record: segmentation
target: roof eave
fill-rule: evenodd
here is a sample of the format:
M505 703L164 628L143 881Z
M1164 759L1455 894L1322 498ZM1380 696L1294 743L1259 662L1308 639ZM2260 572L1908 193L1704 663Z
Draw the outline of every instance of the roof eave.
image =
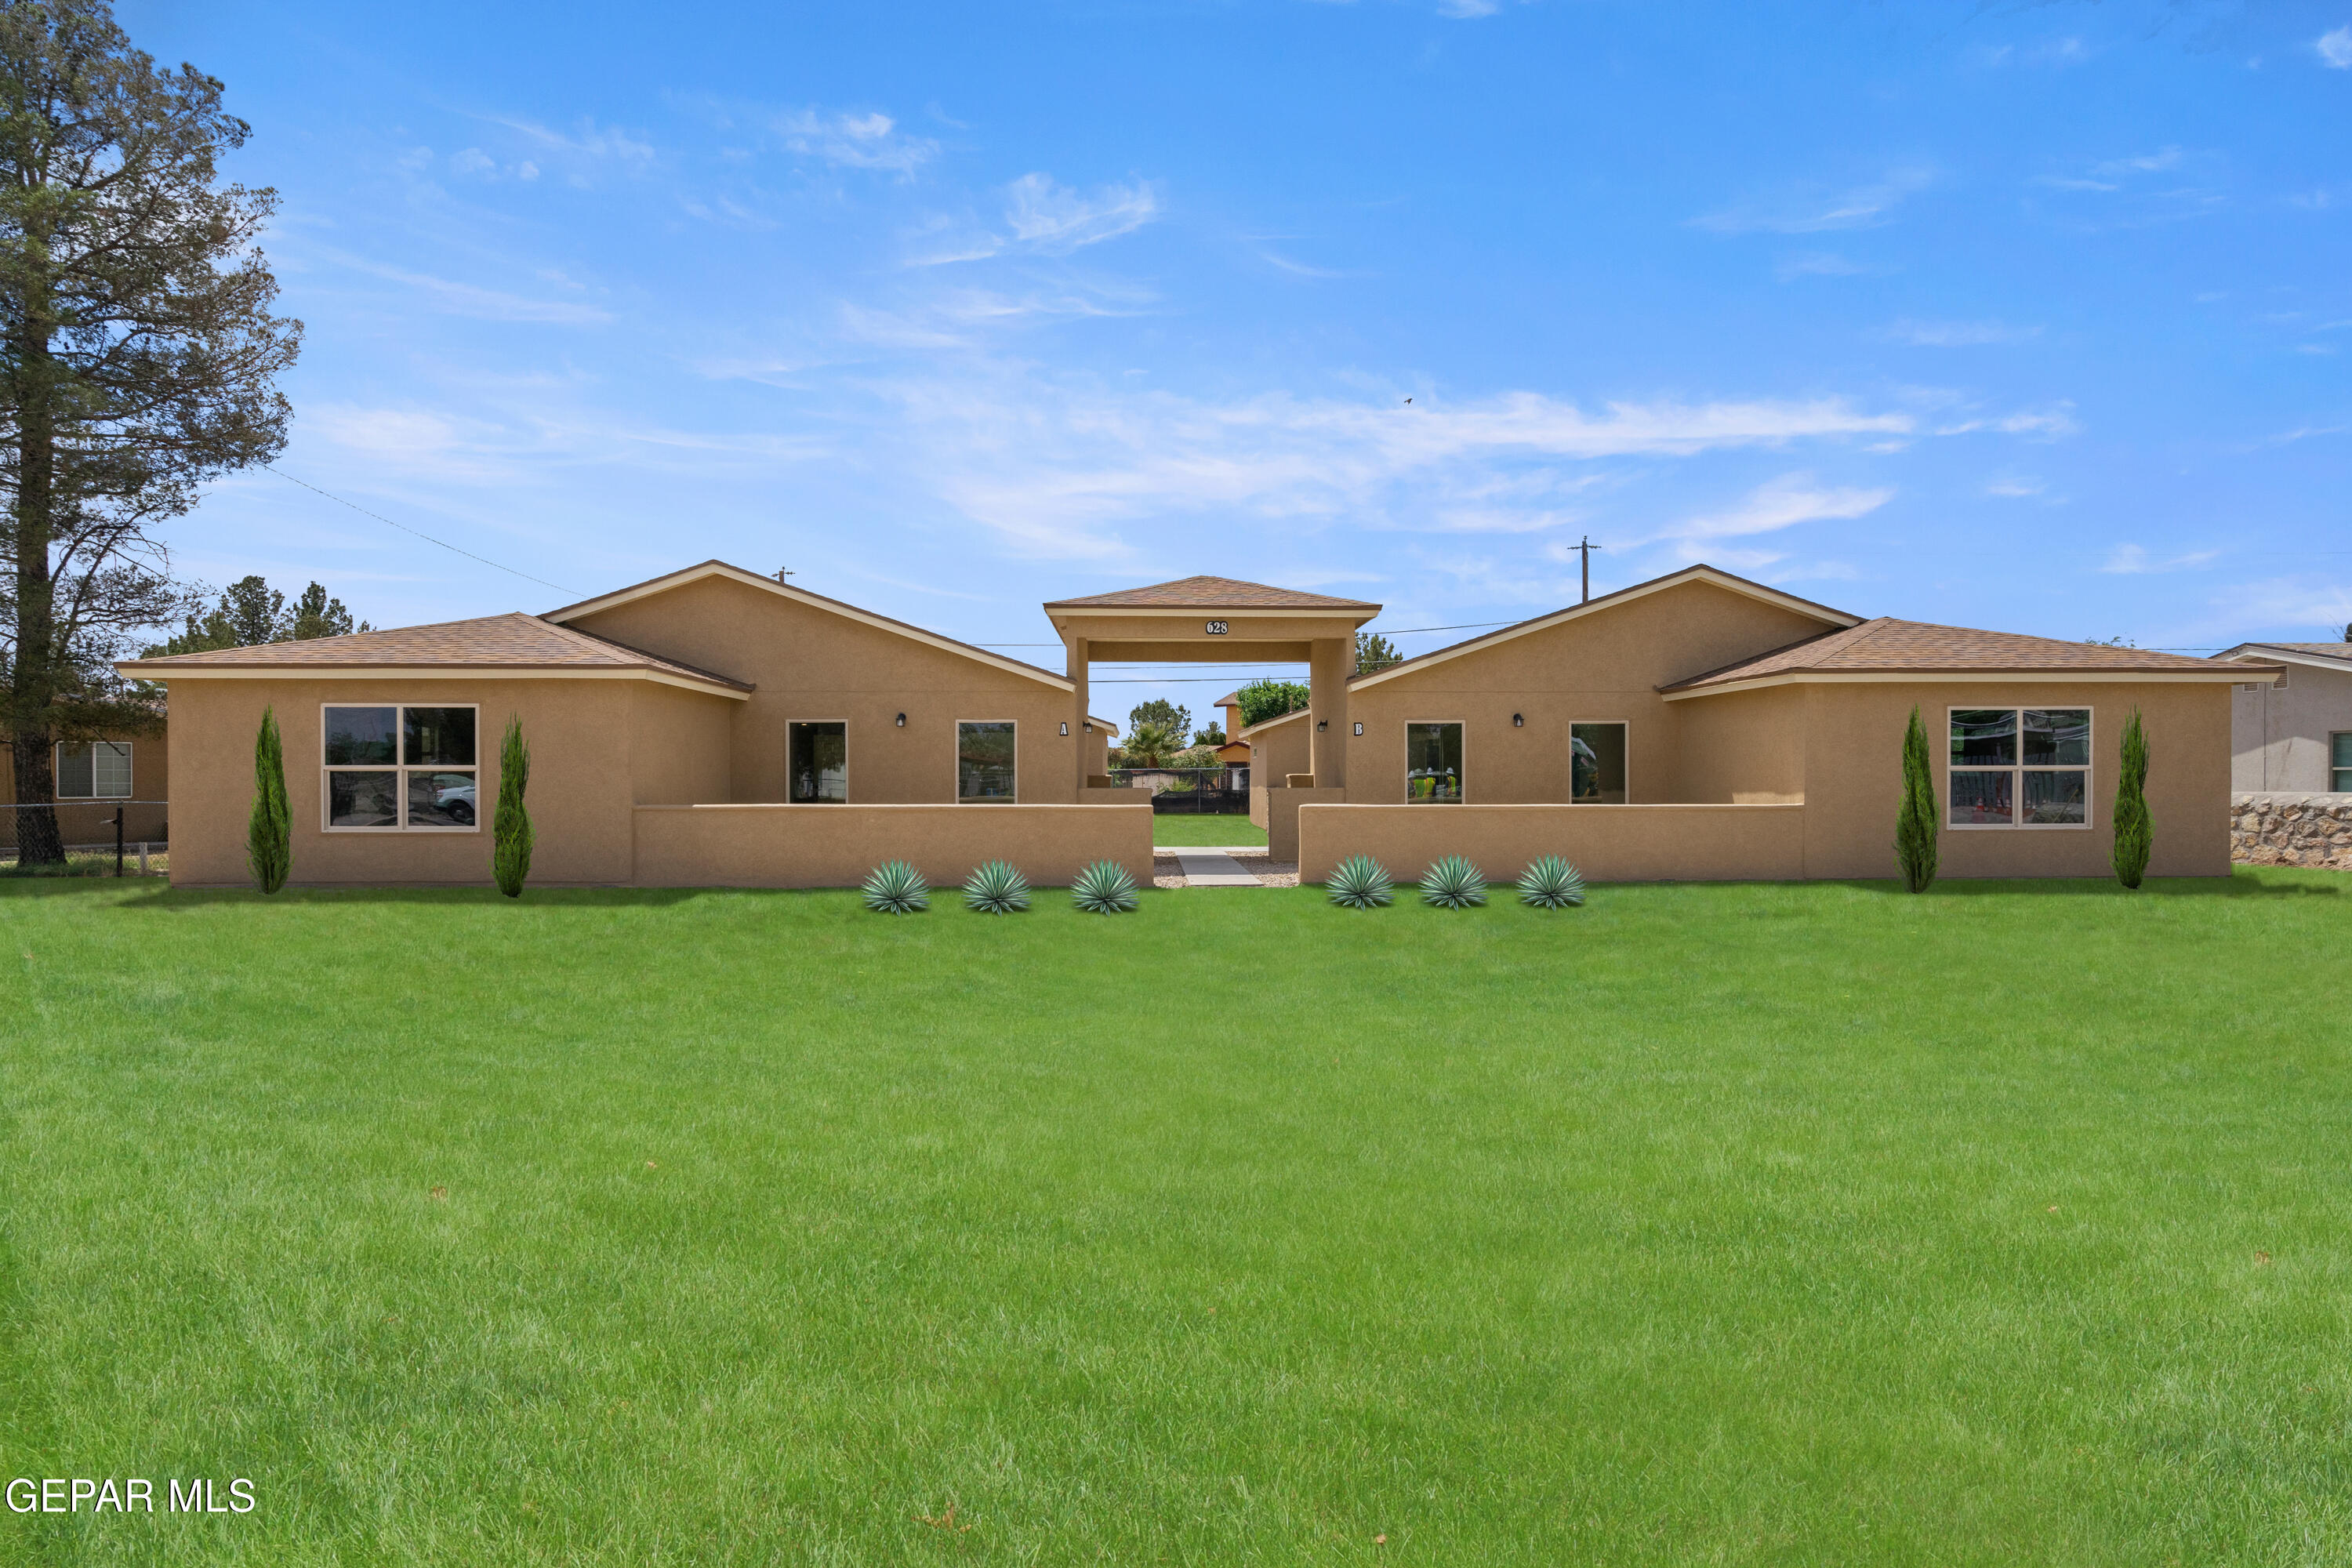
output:
M161 660L124 660L112 667L126 679L166 685L174 680L210 679L349 680L377 679L641 679L740 700L750 698L753 686L694 677L681 672L634 665L581 666L379 661L362 664L303 664L282 662L173 664Z
M1656 688L1663 700L1670 701L1794 684L1960 683L1991 681L2191 684L2217 684L2275 680L2278 670L2240 666L2225 670L2172 667L2145 668L2031 667L2005 667L1778 671L1755 677L1716 681L1703 685L1675 685Z

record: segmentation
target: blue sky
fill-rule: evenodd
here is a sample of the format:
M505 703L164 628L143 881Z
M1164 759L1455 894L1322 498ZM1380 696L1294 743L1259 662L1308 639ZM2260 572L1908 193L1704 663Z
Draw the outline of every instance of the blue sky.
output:
M2352 586L2352 4L1650 5L1569 0L806 5L319 6L208 2L124 5L136 41L220 76L255 134L233 173L284 198L268 249L306 337L285 472L560 588L488 569L257 471L221 483L173 535L191 574L322 582L378 626L551 606L714 555L978 642L1048 641L1038 601L1206 571L1378 600L1396 629L1511 620L1576 598L1576 540L1594 538L1596 593L1703 559L1862 613L2177 647L2342 635ZM1214 689L1169 686L1199 714Z

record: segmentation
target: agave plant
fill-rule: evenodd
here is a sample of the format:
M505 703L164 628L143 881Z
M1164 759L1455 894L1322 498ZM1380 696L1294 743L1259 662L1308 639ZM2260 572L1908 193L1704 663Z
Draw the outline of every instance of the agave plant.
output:
M1432 865L1419 884L1424 901L1440 908L1461 909L1486 903L1486 882L1481 869L1465 858L1457 855L1444 857Z
M1024 878L1010 863L995 859L978 868L963 885L962 890L968 908L978 913L1003 914L1025 910L1030 907L1030 888Z
M1366 910L1388 905L1393 900L1393 883L1389 872L1371 856L1358 854L1348 858L1336 867L1326 887L1331 902L1346 908Z
M1536 908L1550 910L1581 905L1585 900L1585 882L1575 866L1561 857L1549 854L1530 863L1517 884L1522 901Z
M1138 902L1137 884L1131 875L1116 861L1096 861L1083 869L1072 886L1073 903L1082 912L1108 915L1134 910Z
M874 911L895 915L920 912L928 908L929 884L910 864L901 859L888 861L877 868L863 883L861 890L866 906Z

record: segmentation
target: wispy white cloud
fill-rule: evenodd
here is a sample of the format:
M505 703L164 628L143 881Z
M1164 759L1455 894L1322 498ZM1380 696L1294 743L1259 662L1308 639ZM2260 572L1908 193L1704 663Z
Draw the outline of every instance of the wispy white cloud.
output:
M1835 277L1853 276L1869 272L1871 268L1835 253L1811 251L1796 253L1782 258L1775 267L1776 277L1784 281L1806 276Z
M2003 499L2029 499L2043 495L2048 488L2041 479L2025 476L2003 476L1988 481L1984 487L1984 494Z
M657 160L654 145L614 127L602 127L584 116L571 132L559 131L529 120L502 116L487 116L483 118L515 133L534 148L538 158L560 165L572 184L590 185L600 173L613 168L633 175L649 170ZM527 160L516 168L530 167L531 179L538 175L539 163Z
M2135 543L2123 543L2114 547L2098 570L2111 574L2141 574L2174 572L2200 565L2216 558L2220 551L2195 552L2160 559L2152 555L2143 547Z
M1438 0L1438 15L1455 19L1475 19L1496 15L1500 8L1498 0Z
M1938 321L1905 319L1894 322L1878 334L1886 341L1911 346L1937 347L1961 347L2018 342L2039 336L2042 329L2039 326L2018 327L1995 321Z
M877 111L856 112L804 109L774 115L768 125L790 152L818 158L835 166L883 170L907 174L933 159L940 149L936 140L904 134L891 116Z
M2062 402L2048 408L1961 419L1937 427L1934 433L1942 437L1982 432L1989 432L2053 440L2078 433L2081 427L2073 416L2073 403Z
M1934 184L1932 171L1919 167L1895 168L1877 181L1840 191L1800 190L1744 202L1725 210L1689 220L1696 226L1724 234L1759 232L1799 234L1874 227L1892 221L1894 211L1904 200Z
M1894 489L1823 486L1810 473L1788 473L1757 487L1728 510L1690 518L1664 531L1658 537L1691 542L1739 537L1775 531L1808 521L1853 519L1877 510L1895 496ZM1685 544L1685 553L1696 546Z
M1008 188L1005 217L1015 241L1050 254L1063 253L1130 233L1159 216L1161 205L1155 186L1150 182L1104 185L1090 196L1060 185L1044 173L1032 173L1013 181Z
M2236 585L2216 601L2240 627L2250 625L2300 628L2334 637L2341 636L2346 626L2352 625L2352 584L2321 582L2307 577L2274 579Z
M323 247L314 253L353 270L417 289L446 313L488 320L572 325L597 325L613 320L610 311L573 301L540 300L417 272Z
M2314 47L2323 64L2327 68L2338 69L2352 69L2352 25L2347 25L2325 34L2315 41Z

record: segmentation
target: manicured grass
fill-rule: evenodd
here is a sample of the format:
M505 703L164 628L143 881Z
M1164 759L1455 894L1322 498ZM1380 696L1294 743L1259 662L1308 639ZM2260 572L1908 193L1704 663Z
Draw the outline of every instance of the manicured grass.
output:
M1214 846L1218 847L1265 846L1267 842L1267 832L1253 825L1246 814L1155 815L1153 841L1156 846Z
M0 1047L0 1475L253 1478L261 1507L246 1517L0 1515L0 1551L36 1563L2322 1563L2352 1557L2352 1037L2343 1014L2352 879L2277 870L2125 893L2101 883L1598 888L1583 910L1335 910L1313 889L1147 892L1135 915L1080 917L1055 892L1026 916L868 916L848 893L205 894L108 882L0 886L10 996Z

